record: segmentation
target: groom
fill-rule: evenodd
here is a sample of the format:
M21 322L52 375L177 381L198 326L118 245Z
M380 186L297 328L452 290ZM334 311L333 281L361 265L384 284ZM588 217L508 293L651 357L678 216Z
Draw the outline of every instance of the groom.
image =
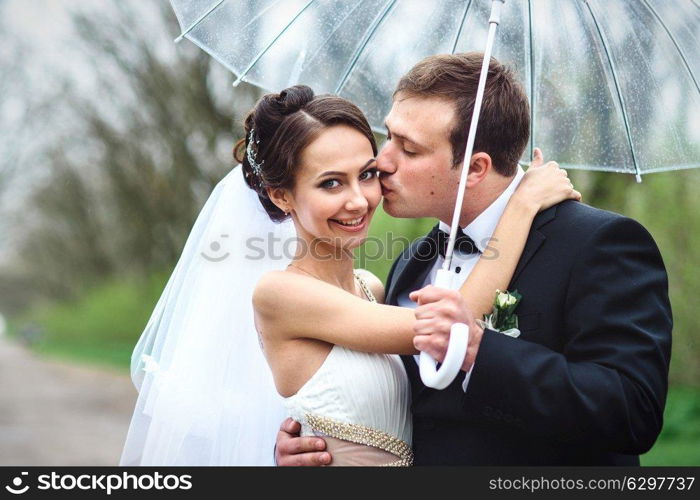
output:
M521 334L517 339L491 330L473 330L463 373L444 391L433 390L422 385L414 357L402 357L412 386L413 440L415 465L638 465L639 455L650 449L661 430L670 355L672 322L665 267L650 233L633 220L568 200L537 215L509 288L524 297L516 310ZM444 258L431 250L440 230L450 229L456 176L463 155L481 64L481 53L429 56L409 71L398 84L392 108L386 120L389 139L376 160L382 176L385 211L396 218L437 217L441 222L426 236L417 240L394 262L387 281L387 304L415 307L416 294L408 295L431 283ZM517 163L529 138L529 107L524 92L510 71L492 58L460 225L478 252L456 252L452 267L463 282L482 253L488 257L488 243L499 217L523 174ZM276 457L279 465L318 465L331 459L319 438L297 438L298 425L287 420L278 435ZM445 317L474 323L460 296L431 287L420 292L420 302L439 302ZM445 335L417 336L414 344L439 359L444 359Z

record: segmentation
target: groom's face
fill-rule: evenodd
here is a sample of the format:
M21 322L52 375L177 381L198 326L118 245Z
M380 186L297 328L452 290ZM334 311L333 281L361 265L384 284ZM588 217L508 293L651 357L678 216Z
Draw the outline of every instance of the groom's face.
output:
M452 212L459 180L459 169L452 169L452 148L449 140L455 118L453 103L434 97L407 97L399 93L395 98L392 108L385 121L388 132L387 141L377 157L377 166L380 172L384 210L391 216L403 218L435 217L439 218L448 217Z

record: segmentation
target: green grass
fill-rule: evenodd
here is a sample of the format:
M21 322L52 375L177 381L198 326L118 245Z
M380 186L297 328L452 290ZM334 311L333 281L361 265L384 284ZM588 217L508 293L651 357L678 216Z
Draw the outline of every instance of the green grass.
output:
M700 388L688 387L670 387L664 417L664 424L663 429L656 443L650 451L641 457L641 465L650 466L700 465Z
M436 219L425 218L421 219L397 219L386 214L380 206L373 217L367 242L355 252L355 266L369 270L379 277L384 283L393 262L412 241L425 234L437 223Z
M158 274L144 280L126 279L111 281L89 291L75 301L51 304L34 308L10 323L10 333L22 339L24 332L32 328L41 332L36 342L32 343L32 348L39 353L53 357L76 360L84 363L108 365L127 370L134 346L147 322L167 280L165 275Z

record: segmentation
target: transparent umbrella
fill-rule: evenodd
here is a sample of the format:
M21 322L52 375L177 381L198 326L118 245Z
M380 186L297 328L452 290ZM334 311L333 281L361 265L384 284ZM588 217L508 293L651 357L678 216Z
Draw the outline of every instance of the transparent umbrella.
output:
M409 68L428 54L482 50L486 39L485 59L490 56L498 24L502 22L494 56L515 68L530 95L532 132L527 158L536 144L568 168L632 173L640 183L642 173L700 167L700 60L697 54L700 38L700 4L695 0L508 0L504 9L502 0L283 0L171 0L182 30L179 40L186 36L237 75L236 84L244 80L271 91L302 82L318 91L339 94L362 107L376 131L384 132L382 122L389 109L395 83ZM421 352L420 374L425 385L442 390L456 377L466 350L469 331L465 324L454 324L449 347L439 372L434 359ZM435 285L445 287L450 282L449 269L456 235L450 235L444 267L439 271ZM462 171L451 228L457 225L465 191L467 170ZM472 122L478 120L485 75L483 66ZM471 123L465 157L470 158L476 129Z
M515 69L528 92L532 106L532 131L530 145L523 160L527 163L535 143L565 167L637 174L700 167L700 1L695 0L506 0L493 55ZM346 97L361 107L377 132L384 132L383 120L391 105L391 94L400 76L423 57L432 54L485 49L491 0L217 0L171 0L183 35L217 59L237 76L237 81L246 81L273 92L293 84L305 83L320 93L330 92Z

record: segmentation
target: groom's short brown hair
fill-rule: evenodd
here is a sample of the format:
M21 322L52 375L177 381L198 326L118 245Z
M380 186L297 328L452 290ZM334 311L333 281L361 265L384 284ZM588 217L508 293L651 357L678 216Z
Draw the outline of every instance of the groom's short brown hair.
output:
M530 125L530 109L527 97L521 85L515 77L513 71L491 57L474 149L474 153L484 152L490 155L496 172L509 177L515 174L518 162L528 142ZM447 99L455 105L456 118L450 138L454 166L459 165L463 160L484 53L476 52L463 53L429 56L418 63L400 80L394 93L394 99L399 93L415 97L435 97Z

